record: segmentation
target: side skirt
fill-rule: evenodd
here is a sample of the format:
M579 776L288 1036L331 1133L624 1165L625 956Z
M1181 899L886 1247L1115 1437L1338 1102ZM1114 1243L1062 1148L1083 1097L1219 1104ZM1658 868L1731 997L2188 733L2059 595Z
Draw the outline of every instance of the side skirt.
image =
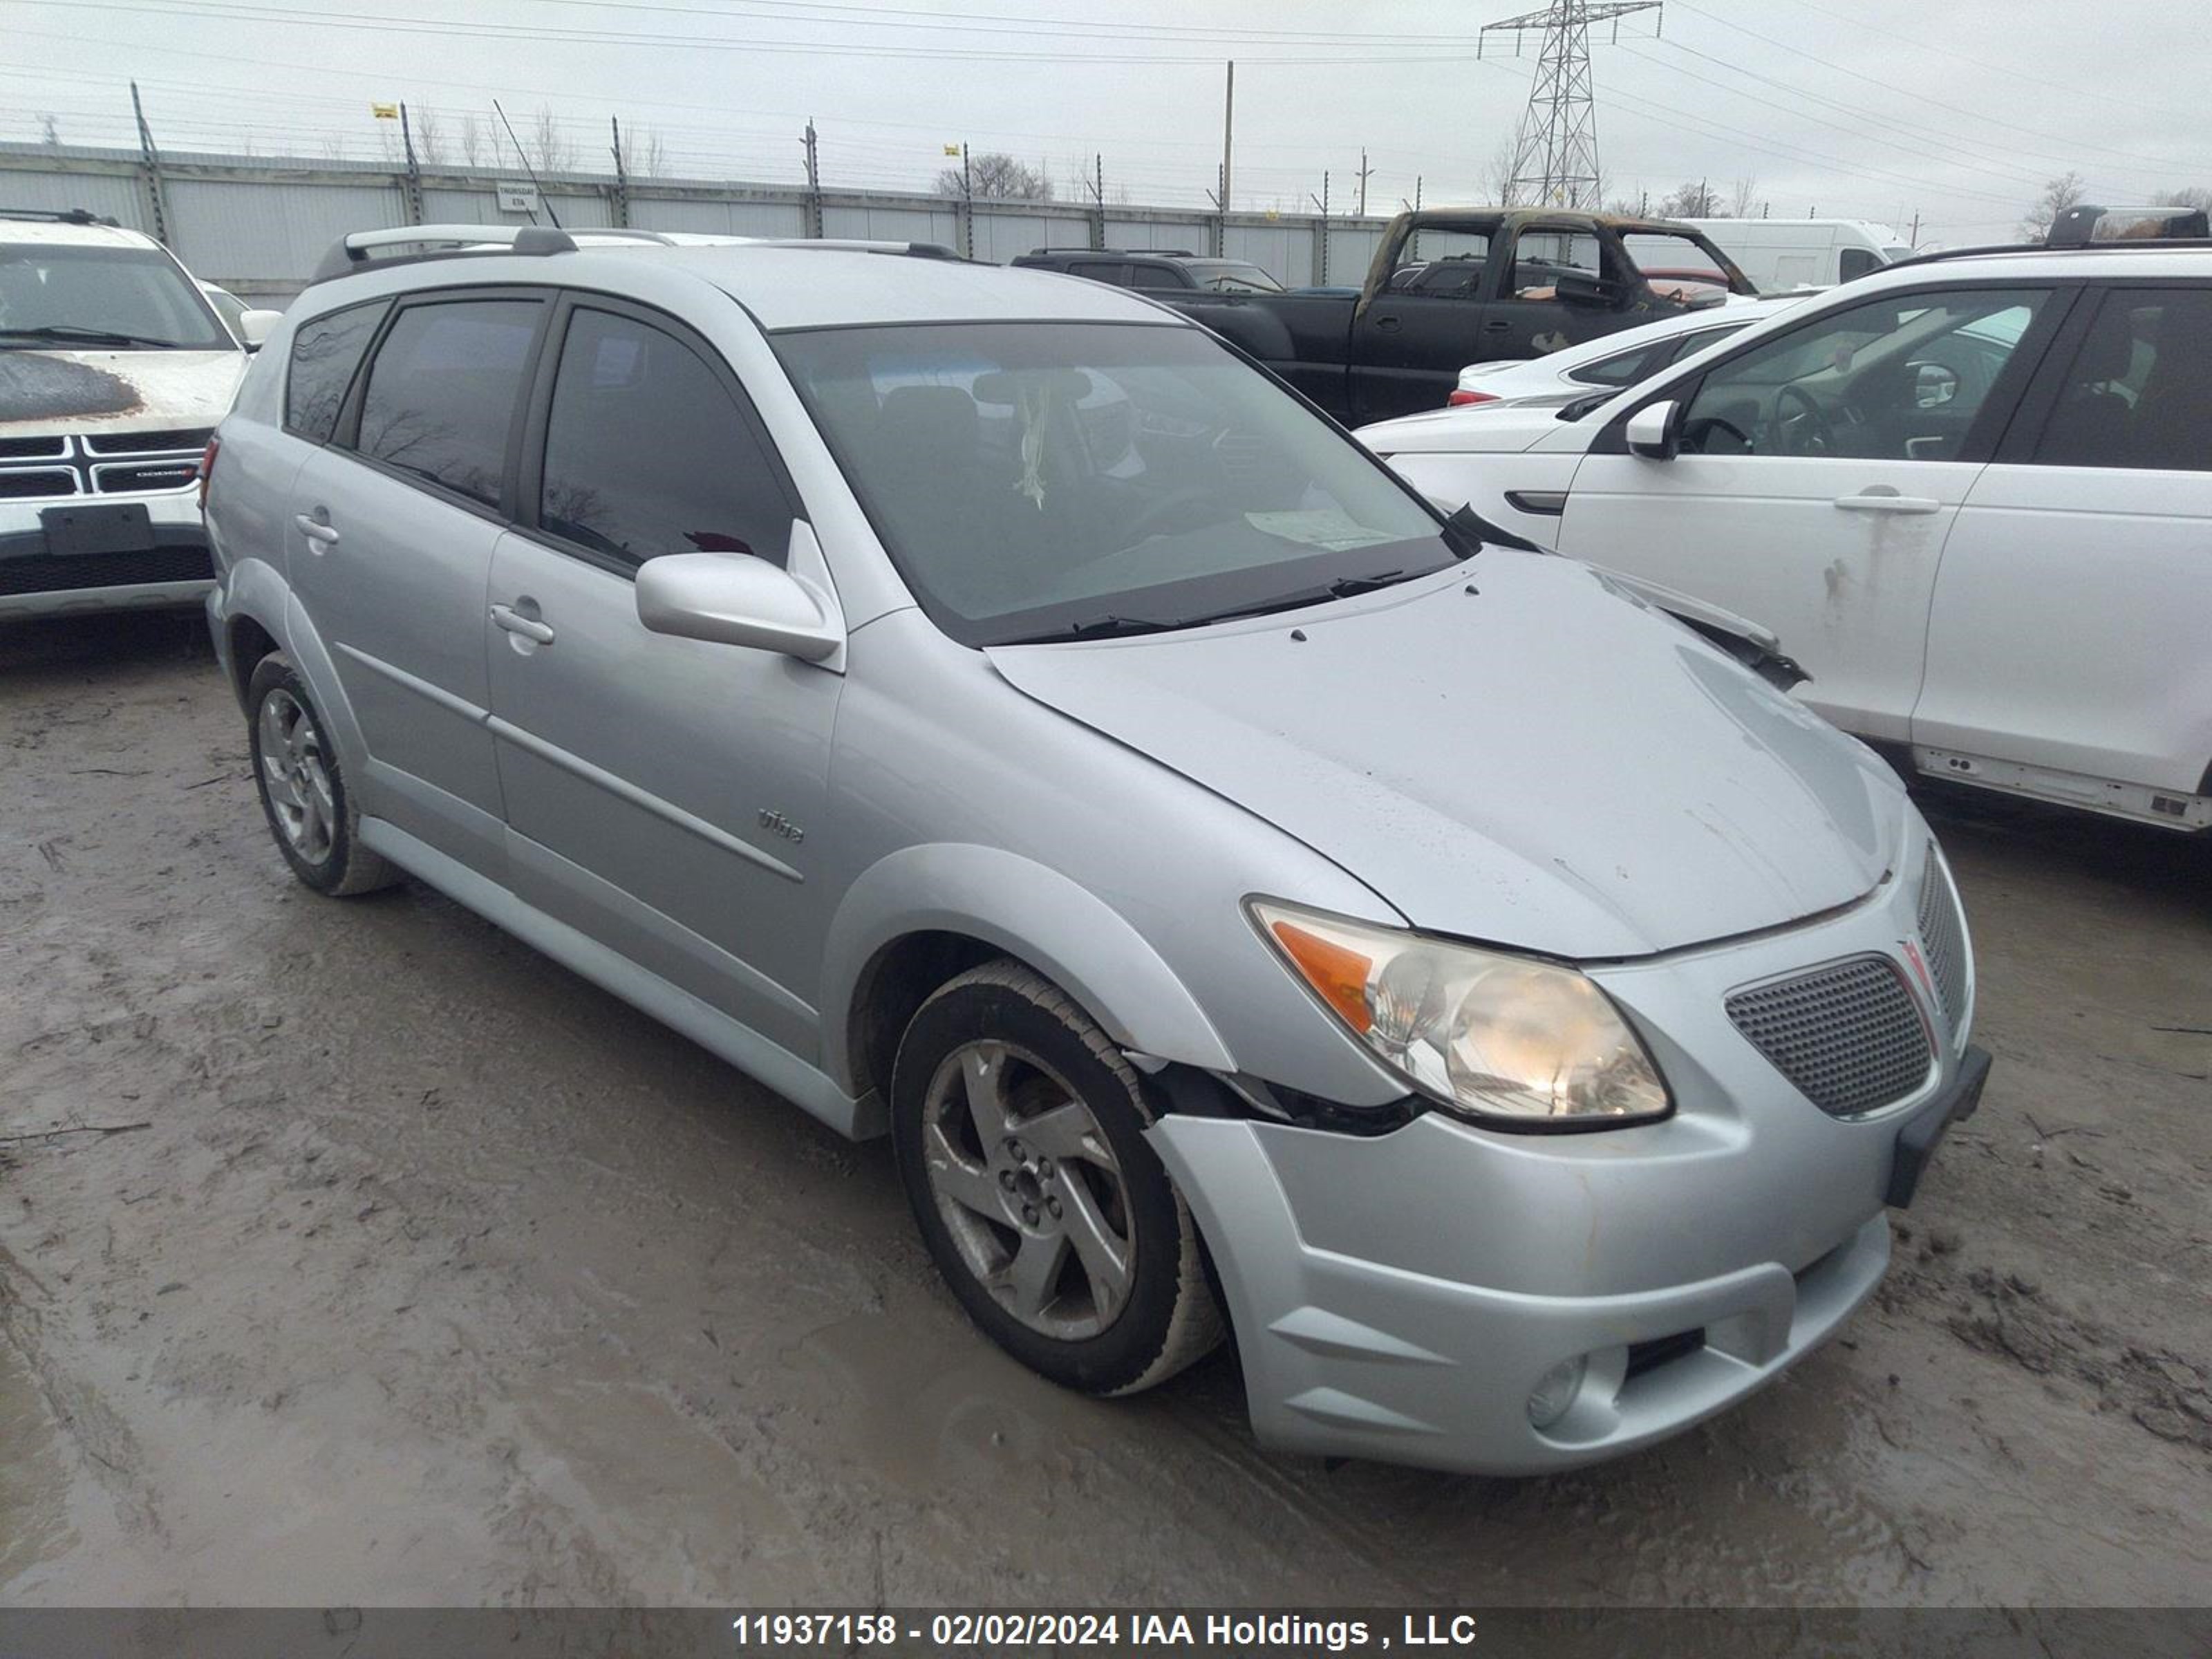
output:
M524 902L516 895L386 820L364 816L360 827L362 844L583 977L685 1036L763 1084L789 1098L835 1130L854 1139L872 1139L888 1132L888 1112L873 1091L858 1099L848 1096L825 1074L740 1023L573 927Z
M2212 825L2212 796L2190 793L1915 744L1911 750L1913 769L1926 776L1983 787L2181 831L2202 830Z

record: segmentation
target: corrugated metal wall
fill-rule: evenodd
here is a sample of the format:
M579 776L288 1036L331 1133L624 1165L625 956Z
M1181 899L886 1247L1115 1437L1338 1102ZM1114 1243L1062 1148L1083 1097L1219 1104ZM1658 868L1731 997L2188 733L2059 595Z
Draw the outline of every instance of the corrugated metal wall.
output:
M276 298L296 291L333 242L349 231L401 226L410 220L405 174L382 166L301 158L165 156L161 174L169 243L195 272L244 295ZM155 230L148 179L134 151L0 143L0 207L85 209L141 229ZM631 180L625 193L628 223L641 228L769 237L805 236L810 219L807 195L795 187L653 179ZM1231 215L1222 228L1228 256L1251 260L1291 287L1318 281L1325 224L1329 282L1356 284L1364 274L1385 222ZM921 241L963 246L961 204L927 195L825 191L820 198L822 234L830 238ZM994 202L976 204L970 228L973 257L1002 263L1038 246L1091 246L1097 217L1078 204ZM420 182L423 222L522 224L525 216L500 210L499 191L530 185L522 173L425 173ZM1201 211L1114 204L1105 211L1104 236L1108 246L1211 251L1216 218ZM569 174L542 179L543 198L568 228L604 228L621 222L616 181L609 175Z

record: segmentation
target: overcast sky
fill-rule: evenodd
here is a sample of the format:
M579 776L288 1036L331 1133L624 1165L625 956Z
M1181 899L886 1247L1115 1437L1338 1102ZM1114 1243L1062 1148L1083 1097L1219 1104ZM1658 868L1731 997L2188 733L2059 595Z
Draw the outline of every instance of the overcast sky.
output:
M1426 203L1487 200L1492 158L1521 118L1540 37L1491 37L1477 59L1476 27L1514 9L1462 0L0 0L0 137L78 143L130 142L128 78L139 79L155 137L167 149L375 155L390 132L369 106L399 98L432 116L449 151L471 112L488 124L494 96L527 135L547 106L587 165L604 167L608 116L659 136L670 174L794 182L804 177L799 129L816 118L825 185L927 189L949 142L1010 151L1048 167L1064 197L1101 152L1109 193L1139 202L1199 205L1220 161L1223 60L1237 59L1236 206L1301 209L1329 172L1333 210L1352 204L1364 144L1370 210L1393 210L1421 178ZM2201 0L1668 0L1658 32L1650 13L1592 30L1600 138L1610 197L1658 198L1686 179L1706 178L1724 199L1747 179L1754 210L1922 222L1923 240L1972 241L2007 232L2050 176L2073 169L2104 203L2141 203L2159 189L2212 185L2212 28Z

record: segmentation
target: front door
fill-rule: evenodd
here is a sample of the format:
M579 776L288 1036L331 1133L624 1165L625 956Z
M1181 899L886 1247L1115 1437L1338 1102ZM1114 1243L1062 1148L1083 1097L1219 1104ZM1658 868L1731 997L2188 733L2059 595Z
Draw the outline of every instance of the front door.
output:
M1682 400L1680 453L1658 460L1627 453L1617 418L1575 472L1559 528L1559 550L1711 600L1771 628L1813 677L1797 695L1844 728L1877 740L1906 741L1921 682L1929 609L1947 535L2018 398L2020 384L2047 332L2050 289L1920 290L1824 313L1789 333L1768 337L1657 396Z
M1506 354L1487 349L1482 330L1492 238L1486 231L1429 229L1415 233L1400 247L1399 264L1382 287L1355 313L1351 340L1352 422L1360 424L1444 407L1462 366Z
M1927 675L1911 722L1914 744L1943 753L1936 769L1992 759L2075 778L1997 773L1992 780L2164 821L2206 822L2212 811L2174 799L2203 793L2212 758L2212 656L2203 647L2212 592L2212 284L2169 281L2110 287L2077 323L2079 343L2059 346L2021 425L1972 489L1946 549L1929 626Z
M292 485L288 563L293 590L325 647L368 752L364 808L479 870L498 870L503 839L497 773L484 720L489 701L483 621L494 546L501 534L502 496L533 346L549 303L514 295L438 299L403 306L392 319L368 363L356 403L336 428L332 443L311 453Z
M672 552L750 552L781 563L787 553L798 501L743 392L712 348L660 315L595 298L565 310L542 377L524 476L523 527L501 539L491 561L489 621L478 605L479 640L489 629L493 732L507 811L511 884L523 898L810 1060L817 1052L814 1009L821 920L811 909L840 675L782 655L647 632L636 617L634 573L648 558Z

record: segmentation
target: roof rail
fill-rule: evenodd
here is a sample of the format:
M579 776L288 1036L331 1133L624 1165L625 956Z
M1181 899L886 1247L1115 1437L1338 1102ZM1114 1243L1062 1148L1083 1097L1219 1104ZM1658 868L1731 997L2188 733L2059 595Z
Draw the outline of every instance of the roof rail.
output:
M398 227L349 234L332 246L309 278L314 284L363 270L374 261L388 264L461 253L510 252L520 255L544 255L575 251L578 244L568 232L534 226L441 224ZM421 252L380 255L382 250L421 249Z
M1865 276L1967 258L2008 255L2016 256L2057 253L2098 254L2135 252L2144 252L2212 249L2212 236L2185 235L2162 238L2127 238L2083 243L2006 243L1943 249L1912 256L1873 268Z
M1126 254L1132 250L1112 247L1095 247L1086 245L1048 245L1031 249L1024 258L1060 253L1076 253L1109 255Z
M330 281L372 268L447 258L495 255L547 256L608 243L683 246L683 234L632 228L580 228L572 230L533 226L441 224L398 227L350 234L332 246L309 278L311 284ZM742 239L763 246L815 248L874 252L942 260L959 260L959 254L940 244L838 239Z
M61 223L121 228L119 221L112 216L96 216L83 208L64 210L45 210L18 208L0 208L0 219Z
M1124 251L1129 253L1159 257L1188 258L1200 258L1191 250L1182 248L1131 248Z
M2200 239L2212 234L2212 216L2204 210L2177 205L2110 208L2083 204L2070 208L2057 216L2046 234L2046 244L2052 248L2082 246L2095 242L2098 228L2106 219L2135 219L2142 222L2130 229L2105 239L2106 242L2142 240L2160 241Z

